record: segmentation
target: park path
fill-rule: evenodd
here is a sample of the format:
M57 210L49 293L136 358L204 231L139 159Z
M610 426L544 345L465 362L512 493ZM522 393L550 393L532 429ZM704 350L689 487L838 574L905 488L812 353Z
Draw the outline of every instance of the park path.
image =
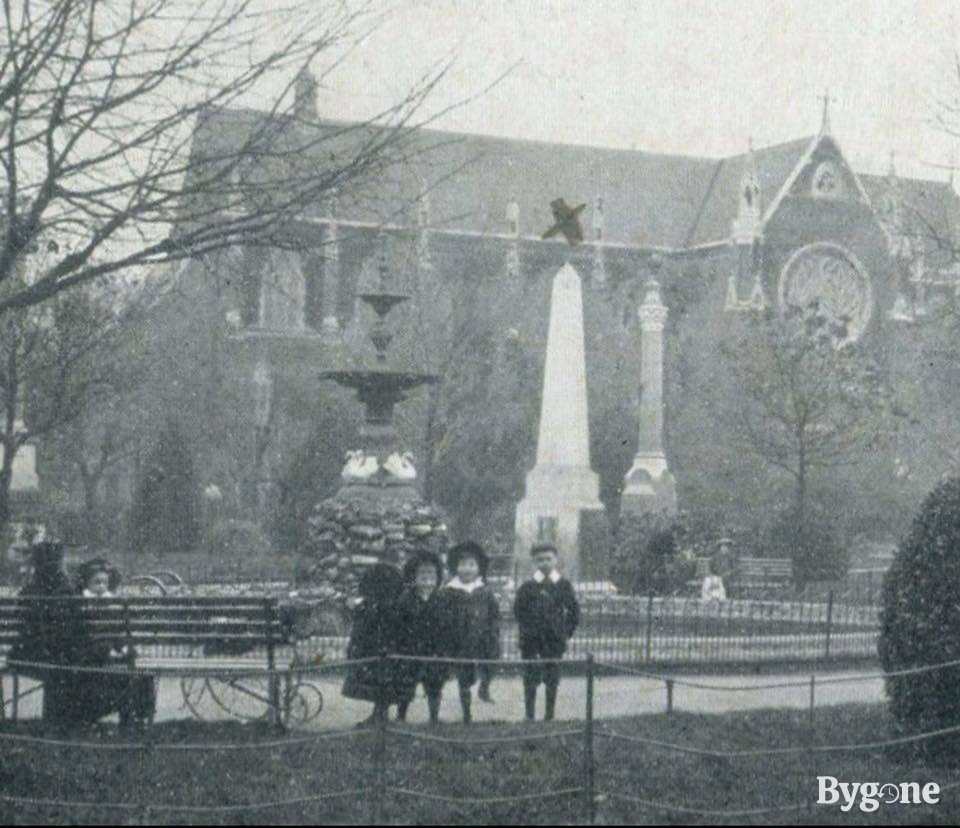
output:
M688 676L678 677L673 696L675 710L684 712L717 713L765 708L808 708L810 701L809 676L801 673L756 676L730 675ZM666 690L663 681L630 676L606 676L595 680L594 714L597 719L665 712ZM816 704L820 706L853 703L871 703L884 701L883 680L878 678L829 683L836 679L850 679L863 673L837 672L817 675ZM324 695L324 710L309 726L318 729L336 729L350 726L369 715L370 704L346 699L340 695L341 678L321 678L313 682ZM474 718L478 721L516 721L523 718L523 696L521 679L515 675L496 678L493 687L494 705L474 700ZM584 719L587 681L581 675L563 680L557 706L557 718L563 720ZM161 680L158 695L157 721L190 717L192 713L185 707L179 680L167 677ZM447 684L441 712L442 720L458 721L460 714L455 682ZM202 715L211 719L229 718L208 696L197 706ZM408 719L412 723L426 722L426 700L419 698L412 704ZM39 716L39 698L35 693L21 704L21 716L28 717ZM241 698L230 699L240 711L255 715L262 711L262 705ZM682 682L724 688L719 690L688 686ZM542 689L538 709L538 716L542 715ZM784 684L797 686L770 687Z

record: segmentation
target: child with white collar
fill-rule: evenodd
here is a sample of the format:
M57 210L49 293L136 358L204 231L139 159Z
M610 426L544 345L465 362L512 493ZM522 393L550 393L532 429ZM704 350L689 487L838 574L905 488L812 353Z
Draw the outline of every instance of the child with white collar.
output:
M485 581L488 558L482 547L474 542L464 542L453 547L448 554L448 567L455 575L441 591L441 611L445 630L447 655L465 661L455 666L464 724L471 723L472 687L477 681L476 661L494 660L500 657L499 631L500 617L497 597Z
M545 720L553 720L559 683L559 661L565 653L567 642L578 626L580 612L578 603L571 583L559 574L557 548L548 542L532 546L531 553L536 567L533 577L519 588L515 601L514 612L518 622L521 656L526 662L523 675L526 720L534 720L537 688L541 681L545 686Z

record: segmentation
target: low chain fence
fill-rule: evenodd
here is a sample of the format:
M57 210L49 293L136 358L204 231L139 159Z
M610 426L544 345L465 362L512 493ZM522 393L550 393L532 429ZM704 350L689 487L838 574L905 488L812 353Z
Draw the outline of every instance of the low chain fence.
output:
M657 819L737 820L758 817L810 819L813 770L839 756L858 756L868 765L892 749L960 734L960 725L914 734L846 743L816 730L817 690L834 683L878 681L883 673L835 676L819 674L791 681L719 684L630 669L590 657L560 661L567 682L584 681L583 717L576 721L451 730L392 723L383 718L364 728L292 732L226 741L156 740L147 735L130 741L36 735L0 726L5 765L0 781L0 814L5 824L124 821L128 824L214 822L219 823L278 822L403 823L442 816L450 821L489 824L499 816L591 824L608 824L615 806L617 820L630 824ZM679 714L675 691L681 687L726 694L790 687L809 689L808 728L795 743L741 747L696 744L686 726L678 727L675 740L655 739L627 732L619 719L604 719L596 686L607 676L633 676L651 692L663 692L665 713ZM712 784L735 780L718 803L701 803L693 790L676 802L651 798L648 785L657 774L676 772L669 758L687 756L706 764ZM244 757L243 774L227 775L234 785L216 791L215 799L200 799L201 780L216 770L217 755ZM124 784L113 784L98 797L89 790L89 773L80 787L57 776L64 766L122 775ZM316 669L245 671L248 676L287 684L317 678L324 670ZM26 796L10 786L20 764L29 763L30 778L50 785L45 796ZM762 780L773 775L796 777L795 796L771 802ZM247 778L290 781L290 795L257 799ZM496 766L501 774L483 794L464 776L491 774ZM200 671L144 670L155 677L200 676ZM391 662L412 659L385 654L373 660L384 677ZM957 661L905 670L898 674L959 668ZM941 795L960 789L960 778L939 785ZM637 758L644 774L624 765L622 756Z

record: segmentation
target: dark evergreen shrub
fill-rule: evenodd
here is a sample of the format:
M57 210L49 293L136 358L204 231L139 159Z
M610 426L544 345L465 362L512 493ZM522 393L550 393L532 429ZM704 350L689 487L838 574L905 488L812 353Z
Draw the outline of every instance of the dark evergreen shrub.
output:
M841 579L846 573L849 561L844 546L840 541L835 517L824 510L808 508L801 520L793 510L786 512L770 526L762 552L763 557L791 559L793 563L794 581L798 588L815 581L829 581Z
M132 540L135 550L157 554L195 550L198 544L200 531L199 508L200 488L196 478L192 452L183 429L171 419L163 428L147 461L136 489L131 518Z
M883 584L881 631L878 650L883 669L887 674L886 687L891 713L905 732L919 733L960 725L960 668L940 669L895 676L897 671L960 660L960 479L955 478L943 483L925 499L908 535L901 543ZM922 743L921 750L930 755L959 754L960 738L954 737Z

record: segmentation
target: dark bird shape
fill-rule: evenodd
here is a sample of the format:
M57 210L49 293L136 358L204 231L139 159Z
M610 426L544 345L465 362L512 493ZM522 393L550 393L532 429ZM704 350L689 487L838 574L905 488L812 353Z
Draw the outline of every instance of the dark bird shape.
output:
M579 217L586 206L585 202L575 207L570 207L562 197L551 201L551 208L555 223L541 236L545 240L554 236L558 233L562 233L569 244L573 246L583 241L583 233Z

